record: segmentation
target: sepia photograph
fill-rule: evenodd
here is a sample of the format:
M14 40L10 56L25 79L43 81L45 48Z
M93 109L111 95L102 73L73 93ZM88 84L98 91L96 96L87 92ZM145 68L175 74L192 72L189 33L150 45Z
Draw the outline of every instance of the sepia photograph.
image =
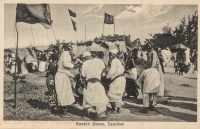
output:
M3 121L40 121L44 122L51 121L75 121L74 127L111 126L124 126L124 122L197 122L197 102L198 54L198 4L104 4L88 4L32 3L4 3L4 15L3 19L4 25L4 54L2 80L3 78Z

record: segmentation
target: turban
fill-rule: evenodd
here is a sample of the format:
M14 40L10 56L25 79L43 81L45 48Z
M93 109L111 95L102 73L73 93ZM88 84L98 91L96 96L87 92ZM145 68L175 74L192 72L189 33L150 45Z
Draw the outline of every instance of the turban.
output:
M63 43L63 47L64 49L69 48L67 49L72 49L72 45L69 43Z
M118 50L117 49L113 49L109 51L112 53L115 54L119 53L118 52Z
M87 51L83 53L83 57L91 56L91 53Z

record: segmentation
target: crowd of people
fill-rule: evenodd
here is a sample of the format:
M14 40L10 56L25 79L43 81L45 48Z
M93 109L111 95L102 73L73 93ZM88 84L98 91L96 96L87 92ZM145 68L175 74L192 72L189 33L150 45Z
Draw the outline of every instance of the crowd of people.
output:
M138 54L138 50L136 49L129 51L126 56L117 49L113 49L109 51L109 60L107 65L102 61L103 55L97 52L95 53L87 51L78 57L76 57L72 52L73 47L69 44L63 44L61 54L59 51L55 52L51 55L51 62L48 68L47 80L46 80L50 102L52 112L56 113L62 113L72 105L78 102L86 110L89 108L93 108L96 110L98 118L106 117L108 113L107 110L109 104L112 110L111 113L121 113L121 108L124 104L123 98L125 94L127 97L134 96L135 100L139 97L139 92L142 92L143 96L144 109L140 111L145 114L156 105L156 100L157 96L164 98L164 83L163 74L159 59L156 52L153 48L151 44L148 44L147 53L147 57L146 70L144 70L140 76L138 76L136 66L136 61Z
M148 113L149 110L153 110L156 105L157 97L163 98L165 97L164 90L164 79L163 75L165 72L163 64L164 60L159 46L156 51L152 43L146 43L145 48L147 59L145 69L139 74L137 73L136 62L138 55L138 48L126 52L122 52L116 48L109 51L109 59L107 64L103 61L104 55L102 52L91 52L87 51L77 57L72 52L73 48L71 44L64 42L62 46L54 46L54 49L47 55L43 52L39 52L39 68L36 61L31 64L41 72L47 72L47 76L46 83L48 91L46 93L49 97L49 103L52 113L62 115L72 105L77 103L83 106L83 110L86 110L90 108L94 108L97 114L97 118L103 118L107 116L108 112L107 110L110 105L112 112L111 113L121 113L121 108L124 104L124 96L128 97L133 96L137 100L139 95L142 95L144 108L139 112L144 113ZM6 72L14 73L13 69L15 64L15 54L4 56L5 68ZM176 63L179 64L184 62L181 56L180 52L173 56L175 71L176 73ZM197 70L197 52L195 49L192 54L191 61L195 66L195 70ZM180 65L178 69L180 71Z
M12 74L15 73L15 54L13 53L8 53L4 55L4 73L8 74Z

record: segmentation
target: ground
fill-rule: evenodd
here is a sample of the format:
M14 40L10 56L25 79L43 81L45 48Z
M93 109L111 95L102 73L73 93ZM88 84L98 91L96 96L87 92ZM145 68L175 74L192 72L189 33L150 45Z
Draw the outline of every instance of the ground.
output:
M163 102L158 103L154 111L152 111L147 114L143 114L139 112L142 108L142 99L137 100L133 97L125 99L125 104L122 109L120 114L109 114L105 121L167 121L175 121L173 122L184 121L193 122L197 121L197 70L193 75L192 71L193 67L192 65L190 72L181 76L174 72L173 63L171 61L165 69L166 73L164 74L165 86L165 93L168 100ZM56 116L50 113L48 103L48 97L44 94L47 89L45 80L46 78L44 73L30 73L26 78L25 82L18 81L17 86L17 107L13 109L14 103L14 82L11 76L4 76L4 120L56 120L85 121L92 120L88 117L81 117L78 109L77 111L74 105L74 110L67 113L63 116Z

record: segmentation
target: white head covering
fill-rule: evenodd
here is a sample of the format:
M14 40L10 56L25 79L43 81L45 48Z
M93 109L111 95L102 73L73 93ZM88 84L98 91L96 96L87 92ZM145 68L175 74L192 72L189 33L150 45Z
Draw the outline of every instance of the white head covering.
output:
M12 57L15 58L15 54L13 53L12 52Z
M116 49L111 49L110 52L114 54L117 54L118 52L118 50Z
M88 51L87 51L83 53L83 57L91 56L91 53Z

